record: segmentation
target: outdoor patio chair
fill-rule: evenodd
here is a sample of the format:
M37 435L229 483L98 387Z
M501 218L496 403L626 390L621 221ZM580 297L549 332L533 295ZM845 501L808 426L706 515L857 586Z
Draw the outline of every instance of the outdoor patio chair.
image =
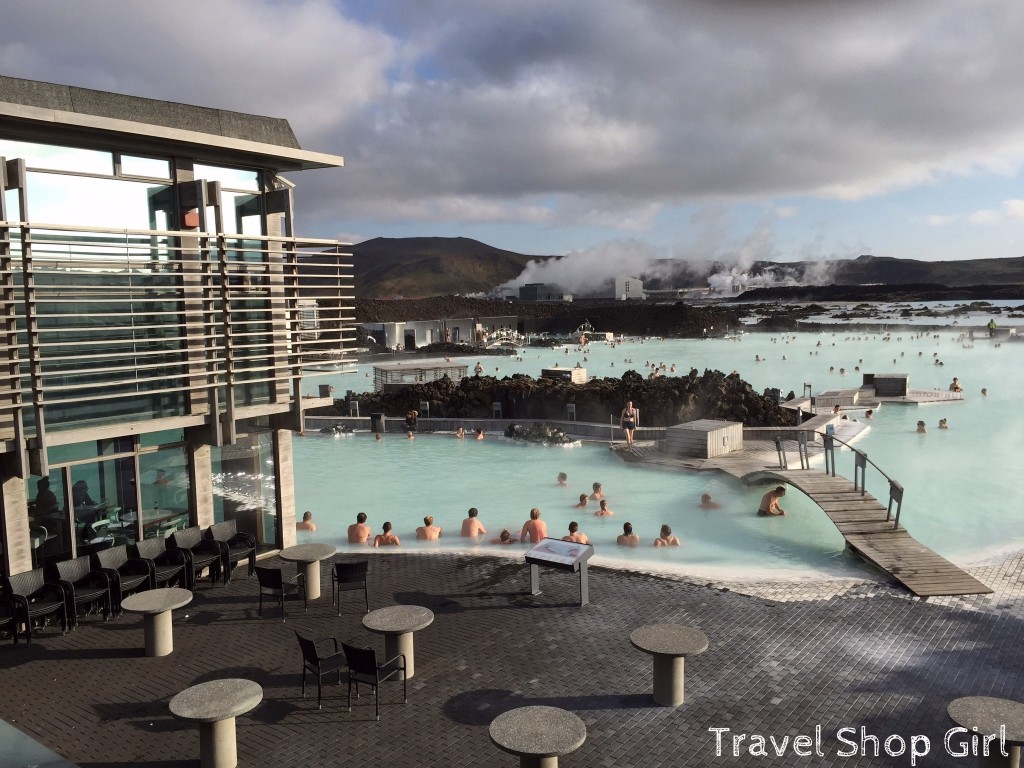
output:
M169 549L164 538L151 538L132 544L131 551L135 557L144 561L148 564L150 575L149 589L173 584L192 589L188 578L190 563L187 555L183 550Z
M331 573L332 602L337 602L339 617L342 613L340 604L341 592L362 589L367 613L369 610L367 580L368 560L353 562L338 562L334 564Z
M377 663L375 651L371 648L359 648L342 643L349 671L348 692L348 711L351 712L351 703L352 683L356 683L356 697L359 697L359 683L371 685L374 689L375 696L376 718L379 722L379 684L402 672L404 703L408 702L407 691L406 662L405 655L401 654L381 664Z
M33 570L11 576L4 576L3 587L4 596L13 603L16 624L24 624L27 640L31 642L33 633L31 621L39 619L45 625L47 617L56 616L61 620L62 633L66 633L68 628L68 618L64 592L59 585L45 582L42 567Z
M303 657L302 686L302 694L305 699L305 684L307 671L311 672L317 676L318 692L318 708L322 708L322 690L321 686L322 676L331 672L337 672L337 684L340 685L341 679L341 669L345 664L345 656L338 648L338 642L336 638L327 638L320 640L313 640L302 637L297 631L296 635ZM329 639L333 644L333 652L324 655L320 655L317 645L327 642Z
M5 597L0 597L0 631L7 631L11 633L13 643L16 645L18 641L18 623L15 617L15 610L14 603L9 599Z
M236 564L244 560L248 561L247 577L251 577L254 572L256 559L256 538L251 534L237 531L236 520L230 520L210 526L206 533L207 538L217 543L221 553L221 563L224 585L229 584L232 570Z
M286 621L285 598L288 594L301 594L303 601L304 613L307 609L307 596L304 575L300 572L290 579L285 579L281 568L255 566L256 574L259 584L259 615L262 616L262 603L264 594L277 598L282 612L282 621Z
M188 560L186 571L187 587L193 592L203 570L209 567L209 573L211 585L215 584L221 573L222 561L221 548L217 542L203 538L202 530L198 527L190 527L173 533L169 538L170 546L185 553Z
M128 558L126 545L119 545L112 548L96 552L91 555L92 568L105 572L109 576L113 611L119 616L122 612L121 605L123 598L134 592L148 589L152 587L151 563L141 558Z
M107 621L112 610L110 577L105 571L93 569L89 556L83 555L75 558L53 563L48 565L48 580L59 584L66 596L66 610L72 629L76 629L79 623L79 606L83 606L87 614L90 608L98 604L102 608L103 622Z

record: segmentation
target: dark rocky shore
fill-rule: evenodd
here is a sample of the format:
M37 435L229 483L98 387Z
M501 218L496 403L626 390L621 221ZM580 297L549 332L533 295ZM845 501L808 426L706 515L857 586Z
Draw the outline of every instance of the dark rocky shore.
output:
M577 420L607 423L610 415L616 418L628 400L641 410L641 426L667 426L704 418L742 422L749 426L795 425L795 412L780 407L774 399L759 394L736 373L707 370L701 375L694 369L687 375L648 379L634 371L628 371L620 378L595 379L585 384L577 384L551 379L538 379L518 374L501 380L486 376L467 377L458 382L447 379L388 392L355 394L362 414L378 412L397 417L420 407L421 402L430 402L430 417L449 418L491 418L492 404L500 401L504 418L528 420L565 419L566 404L575 403ZM339 400L334 408L319 410L319 415L348 415L347 398Z

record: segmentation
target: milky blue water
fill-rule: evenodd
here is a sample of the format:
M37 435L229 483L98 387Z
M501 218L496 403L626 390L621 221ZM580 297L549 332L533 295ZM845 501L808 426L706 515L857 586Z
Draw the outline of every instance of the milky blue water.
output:
M359 511L366 511L375 530L390 519L406 547L464 547L456 535L468 507L477 506L488 531L519 530L533 505L539 507L552 535L563 535L571 519L595 542L598 561L673 569L710 578L766 578L856 574L863 567L843 553L843 540L823 512L795 489L784 500L787 518L763 519L754 514L759 496L770 486L747 488L718 473L689 473L622 465L602 444L555 448L517 445L495 435L481 442L424 434L412 442L390 434L379 444L366 434L338 438L310 434L295 441L297 505L313 511L321 530L309 537L343 543L345 529ZM582 364L595 376L619 376L629 368L647 374L645 363L676 365L679 376L693 367L737 371L758 390L771 386L801 394L805 382L815 391L859 385L861 372L908 372L912 388L945 390L956 375L966 389L964 401L922 406L883 405L856 445L906 489L902 522L916 538L955 562L967 564L992 555L1024 549L1024 496L1018 479L1024 466L1024 412L1020 407L1020 377L1024 371L1024 343L968 342L956 328L938 334L910 332L744 335L740 341L706 340L631 341L615 345L591 344L588 349L526 350L521 363L509 358L480 358L489 373L504 376L518 371L536 376L542 366ZM571 506L596 480L602 483L615 516L603 519ZM414 542L414 530L426 513L447 530L439 544ZM637 551L614 547L614 537L628 519L644 543ZM650 545L664 522L684 541L681 549L654 549ZM868 471L868 490L885 501L888 487L878 473ZM361 372L336 378L337 389L364 389ZM712 511L696 507L702 492L709 492L724 508ZM845 451L838 458L839 472L852 477L853 455ZM569 487L560 489L554 480L560 470L570 475ZM928 424L928 434L916 434L915 425L920 418ZM940 418L949 419L950 430L936 429ZM501 549L484 543L482 552Z

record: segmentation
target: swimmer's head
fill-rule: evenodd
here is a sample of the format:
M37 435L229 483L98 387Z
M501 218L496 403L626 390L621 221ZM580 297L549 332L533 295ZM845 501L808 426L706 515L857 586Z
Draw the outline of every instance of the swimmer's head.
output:
M426 526L431 526L433 523L433 516L428 515L423 518L425 527Z
M632 526L630 522L623 523L623 531L624 535L628 536L632 535L633 531Z
M701 501L702 503L706 503L711 501L711 497L709 493L704 493L701 497Z
M366 513L361 512L357 514L357 523L362 524L366 522L367 518L367 517Z
M535 520L539 518L541 513L539 508L532 508L530 512L530 519Z
M391 531L392 527L392 526L391 522L387 521L383 523L382 529L385 534Z
M507 529L503 529L501 532L499 537L500 541L505 542L509 541L511 538L511 534Z
M578 522L572 520L568 527L569 532L573 534L577 532L579 528Z
M468 511L468 517L473 518L477 517L478 513L478 509L474 507L475 508L470 508Z
M662 525L660 531L661 537L664 538L671 536L672 532L670 527L667 525Z

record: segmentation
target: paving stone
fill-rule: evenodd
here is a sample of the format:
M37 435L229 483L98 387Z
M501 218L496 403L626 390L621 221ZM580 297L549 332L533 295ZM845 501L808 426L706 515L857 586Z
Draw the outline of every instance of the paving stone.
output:
M562 762L565 766L909 765L909 757L837 756L836 730L864 726L871 735L927 735L933 745L926 766L957 766L965 763L943 753L942 734L952 725L944 709L951 700L968 695L1022 698L1024 671L1019 650L1024 644L1023 558L982 564L971 573L995 588L994 596L916 600L886 583L848 580L807 584L693 584L676 577L591 568L591 605L578 607L578 582L568 574L545 573L542 596L528 595L529 567L506 558L396 553L370 559L371 609L394 604L424 605L436 614L434 623L416 634L417 675L410 683L409 704L401 704L401 684L382 686L380 723L373 720L373 696L366 688L347 713L345 688L324 677L324 709L317 710L314 694L301 698L301 659L293 631L383 650L383 639L362 628L359 606L345 602L339 618L327 597L314 602L304 616L291 601L286 624L273 606L257 617L257 581L238 578L226 587L202 585L190 605L174 613L175 651L166 658L146 658L141 653L142 617L127 615L106 624L91 617L66 637L47 629L30 645L0 647L0 718L76 764L98 766L193 766L199 754L195 728L173 719L166 705L172 696L197 683L231 676L255 681L265 690L263 703L237 721L240 766L405 766L515 764L490 743L486 727L501 712L529 705L556 706L576 713L587 723L588 740ZM697 627L710 638L708 652L687 661L687 702L676 710L653 706L650 657L629 646L630 631L654 622L683 623ZM712 726L767 736L813 734L816 724L824 729L824 758L732 756L716 756Z

